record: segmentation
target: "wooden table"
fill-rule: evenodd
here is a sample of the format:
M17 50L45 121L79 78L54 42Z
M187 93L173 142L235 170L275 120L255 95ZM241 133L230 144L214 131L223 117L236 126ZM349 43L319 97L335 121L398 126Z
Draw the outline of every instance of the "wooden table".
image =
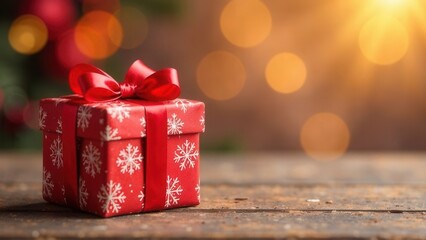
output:
M300 154L253 154L225 155L205 154L202 158L202 204L196 207L103 219L43 202L41 195L41 154L4 154L0 155L0 237L9 238L53 237L58 238L88 237L95 238L135 238L139 237L164 238L289 238L297 239L314 238L385 239L426 239L426 153L350 153L342 159L332 162L319 162L311 160Z

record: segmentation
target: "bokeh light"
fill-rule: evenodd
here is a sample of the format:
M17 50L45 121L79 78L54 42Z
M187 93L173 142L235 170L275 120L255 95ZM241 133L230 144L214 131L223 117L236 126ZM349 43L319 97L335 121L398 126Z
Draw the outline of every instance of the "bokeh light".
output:
M290 93L294 92L298 90L302 87L304 83L306 78L307 72L305 64L301 58L294 54L290 53L281 53L274 56L268 63L266 67L265 73L266 79L270 87L274 90L281 93Z
M49 39L54 40L64 32L71 28L74 24L77 12L74 3L74 1L70 0L25 0L21 2L21 8L20 12L24 14L29 14L34 15L40 18L45 24L48 30L49 34Z
M99 10L111 13L113 13L120 9L120 1L118 0L83 0L82 3L82 8L84 13L87 13L91 11Z
M303 125L300 135L300 141L304 151L307 154L314 159L319 160L333 160L339 157L346 152L350 141L350 132L346 123L338 116L332 113L322 112L324 113L318 113L310 117Z
M24 90L24 89L18 86L10 86L4 89L5 96L4 107L4 113L6 118L11 122L15 124L19 124L23 123L23 110L28 103L28 99L27 95Z
M101 11L91 11L83 16L79 21L75 29L75 39L78 49L85 55L93 59L103 59L109 57L117 51L122 41L122 28L120 23L115 16L107 12Z
M368 60L376 64L383 65L387 65L392 64L398 61L406 54L409 44L409 37L406 28L395 18L389 15L382 15L373 18L365 23L359 34L359 45L362 52Z
M22 15L13 22L9 30L9 34L8 36L10 44L14 50L22 54L33 54L38 52L44 47L46 43L48 38L48 34L47 27L41 19L36 16L32 15Z
M30 128L36 130L40 129L39 128L39 123L38 119L39 111L39 105L38 101L29 101L23 109L23 120L26 125Z
M69 69L78 63L89 62L90 59L79 51L75 41L75 34L74 30L70 30L63 34L58 40L55 47L55 52L56 58L63 69Z
M204 57L199 64L197 70L197 81L198 85L205 95L216 100L227 100L236 96L241 90L244 85L246 78L245 68L239 59L234 55L225 51L215 51Z
M121 48L126 49L132 49L137 47L142 44L148 32L148 23L147 19L143 13L139 10L135 8L131 7L123 7L115 14L122 25L123 33L123 38Z
M222 32L227 40L233 44L240 47L253 47L263 42L270 32L272 23L271 15L267 7L259 0L232 0L226 5L221 14L220 21L220 25Z

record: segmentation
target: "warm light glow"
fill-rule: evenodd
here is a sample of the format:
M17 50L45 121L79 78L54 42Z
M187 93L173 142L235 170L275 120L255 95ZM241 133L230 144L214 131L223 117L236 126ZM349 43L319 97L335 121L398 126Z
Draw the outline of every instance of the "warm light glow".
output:
M222 12L220 19L220 24L222 32L227 40L233 44L240 47L252 47L257 45L264 41L269 34L271 29L271 15L267 7L259 0L231 0L225 7Z
M380 4L382 4L386 6L390 6L394 7L399 5L403 3L405 3L403 2L408 0L379 0Z
M22 54L33 54L39 52L45 45L47 41L48 37L48 32L46 26L43 21L39 18L33 15L22 15L13 22L9 30L9 42L13 49L18 52Z
M406 29L398 20L391 16L387 15L375 17L366 23L365 23L359 35L359 44L362 52L369 61L381 65L387 65L392 64L398 61L406 54L409 44L409 37Z
M131 7L123 7L115 14L121 23L123 30L123 39L122 43L121 48L128 49L132 49L137 47L142 44L148 32L148 24L147 19L143 13L139 10L135 8Z
M118 20L113 15L103 11L92 11L83 16L78 23L75 29L75 40L78 48L82 53L90 58L97 59L103 59L109 57L117 51L122 41L122 28Z
M278 92L283 93L291 93L296 91L300 89L303 85L305 81L306 75L306 68L303 60L296 55L291 53L281 53L276 55L271 59L267 65L265 73L267 82L271 88Z
M227 100L236 96L241 90L244 85L246 78L245 68L239 59L234 55L225 51L217 51L209 54L202 59L197 68L197 81L198 85L205 95L216 100Z
M319 160L333 160L339 157L346 152L348 146L350 141L350 132L345 122L338 116L332 113L319 113L310 117L304 124L301 131L300 138L301 144L305 152L314 159Z

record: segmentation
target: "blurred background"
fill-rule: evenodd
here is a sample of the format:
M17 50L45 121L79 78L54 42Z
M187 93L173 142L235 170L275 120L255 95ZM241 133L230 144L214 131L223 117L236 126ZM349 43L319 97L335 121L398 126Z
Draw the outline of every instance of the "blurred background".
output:
M67 85L67 72L74 64L85 62L98 66L121 82L130 63L139 58L154 69L173 67L178 70L182 88L182 97L206 102L206 133L201 136L204 151L248 152L253 151L301 151L316 160L334 160L351 150L404 151L426 150L426 0L219 0L209 1L187 0L143 0L139 1L97 0L28 0L23 1L2 1L0 11L0 121L0 149L41 149L41 135L38 129L38 99L46 97L54 97L71 93Z

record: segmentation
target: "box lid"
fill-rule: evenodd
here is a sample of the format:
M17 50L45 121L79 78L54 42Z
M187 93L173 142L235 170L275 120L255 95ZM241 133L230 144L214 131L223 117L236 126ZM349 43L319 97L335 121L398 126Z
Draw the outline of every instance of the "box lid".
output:
M77 137L105 141L110 141L122 139L138 138L145 137L146 130L145 111L144 101L138 100L117 100L109 102L95 103L90 103L74 95L56 98L48 98L40 100L39 119L39 123L41 131L62 133L62 109L65 104L70 104L78 106L76 131ZM167 112L167 125L168 135L177 135L182 134L204 132L205 127L204 122L204 103L192 100L178 99L162 102L166 106Z

